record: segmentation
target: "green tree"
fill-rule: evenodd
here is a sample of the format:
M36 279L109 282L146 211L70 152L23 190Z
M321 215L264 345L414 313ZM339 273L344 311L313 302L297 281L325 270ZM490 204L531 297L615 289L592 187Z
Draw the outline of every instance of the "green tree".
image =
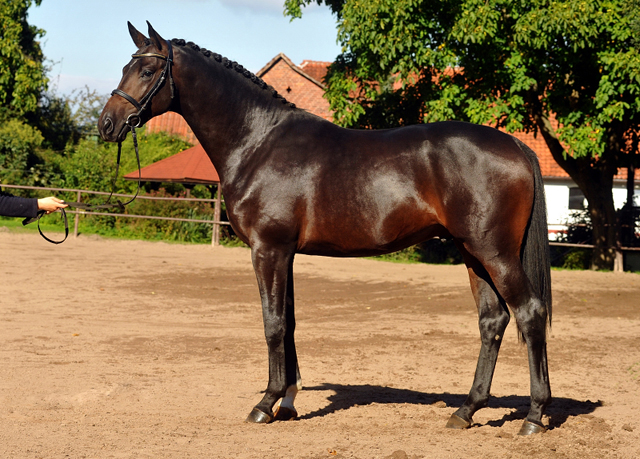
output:
M73 114L72 118L73 122L77 127L80 134L84 136L91 135L98 135L97 126L98 120L103 108L107 102L110 96L109 94L100 94L97 90L93 90L86 85L82 88L74 90L68 100L71 106Z
M47 146L38 125L34 120L42 109L42 98L47 86L46 69L43 63L44 59L38 39L44 35L44 31L28 24L27 19L28 8L34 3L38 6L42 0L0 0L0 177L4 181L29 185L46 185L53 172L45 166L41 146Z
M0 106L4 112L2 118L7 118L11 115L23 116L36 111L40 98L47 86L46 70L43 64L43 55L38 39L44 35L44 31L28 24L27 19L27 12L32 3L40 6L41 0L0 0Z
M338 18L338 37L343 49L325 77L328 98L336 121L344 126L379 128L449 119L456 119L495 126L511 132L528 131L542 136L556 161L573 179L588 199L595 246L591 266L597 269L612 267L619 235L612 193L613 177L625 162L638 161L638 155L630 155L627 148L629 136L640 125L640 55L634 31L639 29L639 0L285 0L285 13L293 18L301 16L303 7L315 1L329 6Z
M41 132L44 138L43 147L49 149L59 152L64 150L68 142L75 143L80 139L80 127L75 123L69 100L65 97L60 97L51 93L45 93L42 96L35 112L31 115L27 117L27 121Z
M42 144L43 138L38 130L18 120L11 120L0 125L0 179L4 182L14 184L18 183L31 185L39 184L41 168L39 166L41 162L39 157L34 153L38 147Z
M640 0L629 0L625 9L623 13L629 16L630 26L633 32L633 43L636 48L640 50Z
M27 118L29 123L41 131L44 137L43 147L62 152L68 144L77 144L81 139L92 135L97 137L97 122L102 108L109 96L100 94L86 86L84 88L75 90L68 96L59 96L49 92L43 95L35 112Z

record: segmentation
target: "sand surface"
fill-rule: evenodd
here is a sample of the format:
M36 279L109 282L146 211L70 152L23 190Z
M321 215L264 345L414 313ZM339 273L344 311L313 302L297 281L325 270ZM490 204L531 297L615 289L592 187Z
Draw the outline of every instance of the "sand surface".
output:
M257 286L247 249L110 240L84 235L55 247L36 235L12 233L0 227L0 458L505 458L640 458L640 275L629 274L553 271L554 320L548 343L551 382L554 401L543 420L550 428L545 434L524 438L516 435L529 406L529 379L525 348L517 341L515 323L509 326L498 361L490 405L474 415L475 426L462 432L443 428L448 418L464 400L471 384L480 343L475 309L464 266L407 265L369 260L297 256L295 265L298 354L304 387L296 401L298 420L257 426L242 422L260 398L267 382L267 358Z

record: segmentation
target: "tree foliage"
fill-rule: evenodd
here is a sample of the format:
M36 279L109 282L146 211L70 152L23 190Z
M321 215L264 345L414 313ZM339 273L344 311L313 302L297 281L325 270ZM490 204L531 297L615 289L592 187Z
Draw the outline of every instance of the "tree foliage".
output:
M59 96L50 92L43 95L35 112L27 117L28 122L41 132L44 138L43 147L62 152L68 144L77 144L81 139L91 135L97 136L97 122L102 108L109 96L100 94L96 91L86 87L74 90L69 96Z
M23 183L31 185L38 182L37 177L35 180L31 177L32 173L36 172L36 165L41 162L34 152L43 143L43 138L38 130L18 120L11 120L0 125L0 179L9 183Z
M640 127L640 55L637 32L640 28L640 9L636 0L285 0L285 13L298 18L304 6L314 2L327 4L338 17L338 37L343 49L325 77L328 98L337 123L351 127L380 128L450 119L493 125L509 132L524 131L542 135L554 158L586 194L594 227L594 268L611 267L618 236L612 192L613 178L620 166L639 159L626 148L629 136Z
M44 31L27 23L27 10L34 3L38 6L42 0L0 0L0 22L2 26L0 34L0 104L5 112L9 111L19 117L35 111L41 96L47 87L46 70L43 63L43 55L38 39L44 35Z
M72 113L72 120L78 131L80 136L93 135L97 135L97 123L102 110L110 96L107 94L101 94L97 91L85 85L84 87L73 91L68 99Z

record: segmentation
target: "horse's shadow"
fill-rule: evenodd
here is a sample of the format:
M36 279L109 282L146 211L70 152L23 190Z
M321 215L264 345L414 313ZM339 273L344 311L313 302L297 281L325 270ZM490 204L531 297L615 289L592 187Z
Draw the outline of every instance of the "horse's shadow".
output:
M306 391L333 391L332 395L328 396L329 404L325 407L298 417L301 420L325 416L341 410L345 410L356 406L374 404L372 403L385 404L395 403L402 404L431 405L437 402L443 402L450 407L460 407L466 399L467 394L433 393L427 393L410 390L371 385L348 385L325 383L318 386L302 388ZM565 423L568 417L592 413L597 408L602 406L602 402L583 401L567 398L560 398L556 397L546 412L549 417L549 430L558 427ZM488 406L492 408L506 408L514 410L497 420L489 421L487 425L499 427L510 421L523 420L526 416L529 408L530 400L529 396L510 395L497 397L492 396Z

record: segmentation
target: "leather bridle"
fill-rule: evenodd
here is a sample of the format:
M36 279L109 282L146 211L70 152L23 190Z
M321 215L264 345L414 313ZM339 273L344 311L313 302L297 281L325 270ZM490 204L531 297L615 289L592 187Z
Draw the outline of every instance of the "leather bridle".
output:
M166 40L168 51L167 56L157 53L149 53L133 54L132 58L156 57L167 62L159 77L149 91L138 101L130 95L119 89L113 90L111 94L122 97L133 105L138 111L129 115L124 124L130 129L135 150L138 168L138 185L135 195L125 203L118 201L114 204L110 204L119 170L121 155L121 141L118 142L118 149L115 176L112 185L112 191L105 203L100 205L94 205L78 202L63 202L70 207L86 210L97 210L115 208L122 209L135 200L139 193L141 185L141 169L137 138L135 129L142 126L142 114L147 108L153 98L161 88L168 77L170 83L171 99L175 98L175 87L171 71L173 63L173 49L170 41ZM23 225L38 221L38 229L42 237L49 242L59 244L66 240L69 234L67 217L64 209L60 209L63 217L65 228L65 238L59 241L55 241L45 236L40 227L40 218L47 213L39 210L37 217L24 219Z
M131 58L155 57L166 61L165 67L161 72L160 76L150 90L138 101L130 95L119 89L113 90L111 94L122 97L133 105L139 112L130 114L125 122L126 126L132 129L139 128L142 124L141 114L147 109L148 105L163 85L167 78L169 79L171 92L171 98L173 101L175 94L175 87L171 71L173 62L173 49L170 41L166 40L168 48L168 56L157 53L149 53L133 54Z

